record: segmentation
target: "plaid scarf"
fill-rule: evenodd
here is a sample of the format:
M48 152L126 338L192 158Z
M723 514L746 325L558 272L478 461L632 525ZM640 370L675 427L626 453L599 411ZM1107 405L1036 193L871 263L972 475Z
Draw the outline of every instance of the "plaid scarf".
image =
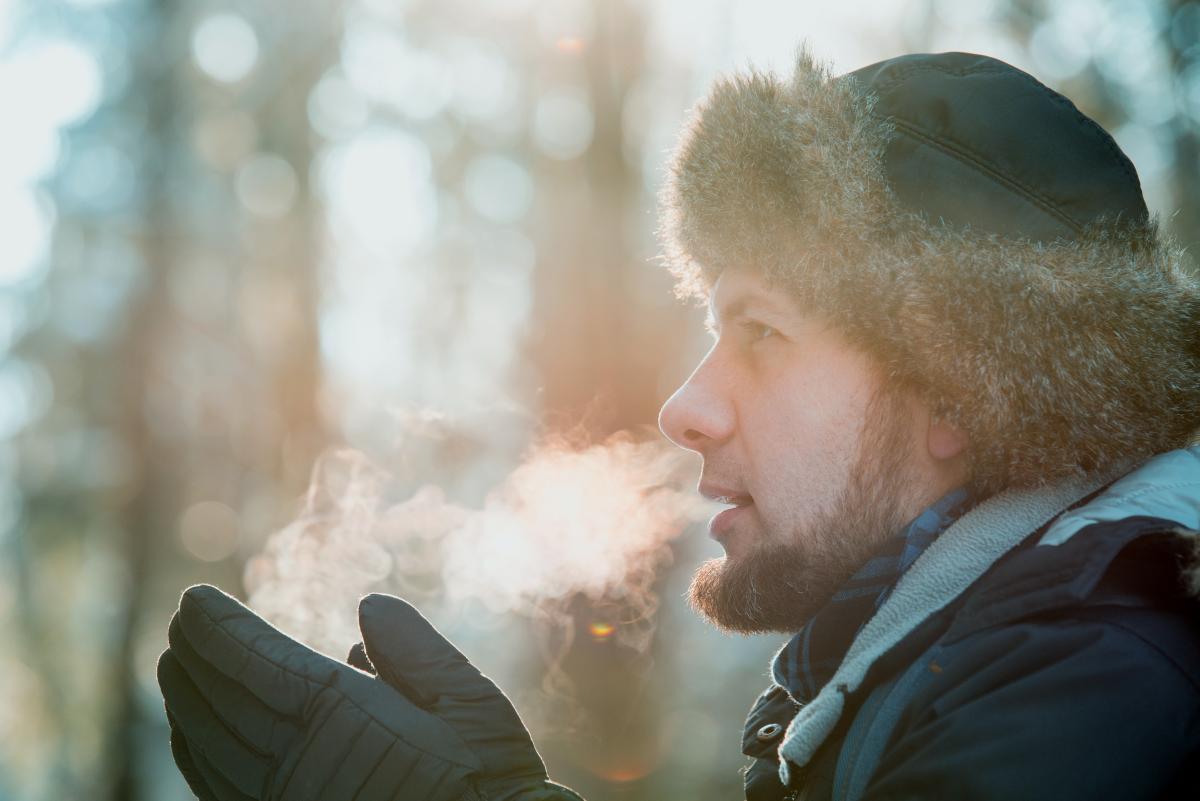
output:
M889 596L898 580L908 568L941 533L970 508L970 496L965 488L957 488L938 500L898 533L887 540L876 554L846 582L843 586L776 655L772 668L773 681L785 690L801 706L811 700L837 669L857 633Z

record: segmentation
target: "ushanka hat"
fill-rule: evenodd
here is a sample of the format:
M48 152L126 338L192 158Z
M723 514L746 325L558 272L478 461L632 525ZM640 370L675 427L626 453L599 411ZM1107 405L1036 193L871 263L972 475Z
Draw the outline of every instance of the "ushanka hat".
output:
M965 53L919 54L893 58L836 78L802 49L790 80L753 71L720 80L695 110L673 157L662 196L664 254L683 294L705 295L722 270L751 269L790 291L802 307L830 319L853 343L875 356L888 378L912 387L934 412L970 435L973 484L980 490L1036 486L1132 461L1187 444L1200 422L1200 282L1184 268L1182 251L1161 235L1146 209L1135 167L1107 133L1066 99L1020 70L993 58Z

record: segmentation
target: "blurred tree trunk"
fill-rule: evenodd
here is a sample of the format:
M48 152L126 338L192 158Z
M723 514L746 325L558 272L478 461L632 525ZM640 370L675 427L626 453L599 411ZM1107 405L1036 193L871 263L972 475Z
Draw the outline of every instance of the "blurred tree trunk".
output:
M170 313L167 284L174 257L169 232L175 223L170 212L172 201L168 174L178 146L180 110L177 101L187 88L179 78L177 56L162 45L170 40L180 8L166 0L156 0L145 5L143 36L132 56L137 85L132 95L145 103L142 197L140 247L147 280L129 309L129 321L113 359L113 368L120 371L120 431L126 446L139 458L135 490L122 510L123 550L128 579L114 659L111 733L105 766L110 772L107 796L115 801L132 801L139 798L137 769L140 759L143 710L137 676L134 669L139 626L147 600L146 591L154 540L173 531L169 514L176 491L175 466L179 455L148 428L145 412L149 372L156 359L154 351L163 346Z
M585 84L595 121L591 147L578 159L562 163L544 159L536 181L546 197L554 198L555 206L541 211L537 238L541 246L535 287L532 356L542 379L542 409L551 430L583 424L585 434L595 437L655 421L660 393L655 380L667 355L679 347L675 337L683 312L676 308L638 307L656 298L647 298L645 274L653 270L638 239L653 209L646 209L641 175L626 160L622 123L624 102L644 64L644 21L639 8L626 2L594 2L595 33L579 54L556 56L560 59L582 58Z
M274 526L287 519L307 483L309 467L327 437L316 405L320 378L316 307L319 251L315 229L319 211L308 197L307 171L314 145L306 111L308 94L335 53L340 30L335 9L276 5L277 27L257 32L262 45L258 68L242 87L214 95L185 59L193 15L188 7L157 0L143 12L153 19L132 70L139 84L130 94L147 106L143 198L139 243L149 277L129 312L129 323L112 361L121 372L121 436L140 461L137 486L123 507L123 554L129 577L114 662L113 717L106 765L110 773L106 797L119 801L148 798L142 779L148 746L157 757L165 752L167 736L157 697L148 700L136 668L147 639L165 648L165 628L157 628L185 583L199 565L162 569L181 558L176 536L181 512L197 501L217 501L240 513L244 524ZM257 219L238 203L234 190L235 166L215 179L229 201L201 209L180 202L180 188L205 177L188 174L206 168L192 151L193 131L206 114L233 104L254 119L257 135L251 148L282 157L299 175L295 206L281 219ZM212 281L229 288L229 303L208 310L182 309L171 279L195 253L211 253ZM270 531L239 531L247 540L200 577L240 593L240 558ZM148 418L162 400L179 411L178 430L165 432ZM274 501L264 520L262 500Z
M537 238L540 247L532 321L532 355L541 379L543 421L552 432L566 429L588 441L655 422L661 397L657 376L680 346L679 329L687 309L671 302L664 285L662 299L646 291L651 272L660 269L649 261L641 240L647 220L642 175L627 159L623 123L624 102L644 68L645 22L639 7L627 2L593 2L594 31L581 50L551 56L558 59L583 59L582 77L595 122L590 148L577 159L560 163L544 158L535 182L556 205L541 210ZM571 608L575 634L561 667L570 678L586 719L582 742L544 743L543 748L557 776L583 793L604 797L653 771L659 747L658 711L645 693L652 656L591 635L588 627L595 622L619 624L620 611L578 598Z

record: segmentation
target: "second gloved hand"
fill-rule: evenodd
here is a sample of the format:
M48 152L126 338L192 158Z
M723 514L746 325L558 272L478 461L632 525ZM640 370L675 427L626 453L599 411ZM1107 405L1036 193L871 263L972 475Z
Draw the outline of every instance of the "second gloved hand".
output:
M449 726L462 739L482 765L475 784L487 801L584 801L576 792L548 780L546 769L514 707L495 683L481 673L410 604L393 596L373 594L362 599L358 613L363 642L351 649L349 664L375 674L411 701Z
M477 797L472 784L480 766L470 749L452 728L377 679L312 650L281 633L235 599L212 587L201 585L186 590L168 631L169 647L160 657L158 673L171 729L171 747L178 766L194 793L204 801L455 801Z

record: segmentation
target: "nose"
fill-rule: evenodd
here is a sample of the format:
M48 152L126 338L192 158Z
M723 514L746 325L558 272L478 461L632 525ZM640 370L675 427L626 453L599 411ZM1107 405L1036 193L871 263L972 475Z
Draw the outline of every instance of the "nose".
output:
M727 382L723 380L711 351L691 375L664 404L660 411L658 420L660 429L667 438L680 447L702 453L712 445L728 439L735 430L736 413L728 392Z

